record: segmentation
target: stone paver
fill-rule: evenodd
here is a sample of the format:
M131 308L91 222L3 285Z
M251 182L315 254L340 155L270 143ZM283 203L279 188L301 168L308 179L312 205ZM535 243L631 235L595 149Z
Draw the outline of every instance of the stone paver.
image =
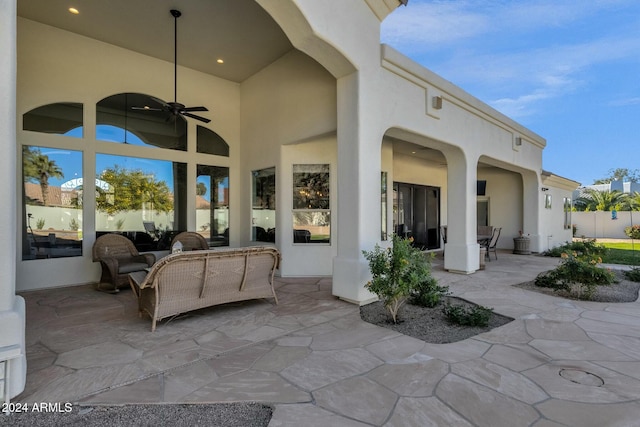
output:
M256 401L272 403L275 408L270 426L419 426L564 427L640 426L640 302L618 304L574 301L528 291L510 285L531 280L540 272L557 265L556 259L500 253L498 261L487 263L487 269L468 276L445 273L441 256L435 258L433 274L456 295L490 307L516 320L503 326L457 343L429 344L359 320L358 307L331 297L331 278L277 278L278 306L264 300L213 307L160 322L157 330L151 334L149 318L138 318L135 300L127 290L114 295L95 292L89 285L24 293L27 310L27 382L25 390L14 402L77 402L106 404Z
M489 427L510 426L520 425L525 426L531 424L539 418L537 411L531 406L520 401L509 397L493 389L475 383L455 375L449 374L441 381L435 393L442 401L446 402L456 411L476 425Z
M436 386L443 377L448 374L450 368L448 364L436 359L432 359L421 363L397 364L386 364L379 367L367 374L367 377L376 382L383 385L401 396L409 396L414 397L418 396L425 397L433 395Z
M316 403L321 407L357 420L375 425L380 425L389 417L398 398L396 394L384 387L364 377L354 377L338 382L313 393Z
M385 426L392 427L439 427L443 426L472 427L472 425L449 407L436 398L431 397L422 399L414 398L401 398L396 406L393 416Z

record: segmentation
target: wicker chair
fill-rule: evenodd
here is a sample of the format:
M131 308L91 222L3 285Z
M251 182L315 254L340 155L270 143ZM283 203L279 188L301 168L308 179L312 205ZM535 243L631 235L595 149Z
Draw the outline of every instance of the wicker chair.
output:
M174 244L179 241L183 247L183 251L204 250L208 250L209 246L207 242L202 235L196 232L185 231L178 234L173 238L170 247L173 248Z
M152 266L155 262L155 255L150 253L140 254L131 241L127 238L121 235L115 234L105 234L96 239L92 251L92 257L94 262L100 262L102 267L102 274L97 289L101 291L118 292L120 287L129 286L128 274L132 272L143 271Z

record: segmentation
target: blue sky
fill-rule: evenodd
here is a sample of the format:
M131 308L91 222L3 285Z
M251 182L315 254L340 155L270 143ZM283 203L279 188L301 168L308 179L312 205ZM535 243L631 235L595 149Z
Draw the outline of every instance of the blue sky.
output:
M640 122L640 1L636 0L483 0L410 0L408 6L398 8L382 24L382 42L390 45L546 139L543 161L543 169L588 185L596 179L608 176L610 169L621 168L640 169L638 126Z

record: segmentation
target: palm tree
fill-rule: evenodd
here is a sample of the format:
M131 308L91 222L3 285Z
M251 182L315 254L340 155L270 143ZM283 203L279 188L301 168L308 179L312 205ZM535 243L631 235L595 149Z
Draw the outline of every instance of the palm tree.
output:
M577 199L575 205L578 210L587 211L607 211L616 210L625 205L628 195L617 190L611 191L607 190L601 191L590 188L584 190L584 195Z
M628 210L635 211L633 210L637 211L640 210L640 194L639 192L635 192L631 195L629 195L625 203L628 208Z
M38 149L32 150L25 146L23 159L24 171L24 175L26 179L32 179L37 181L40 185L42 193L42 200L44 205L48 207L48 198L49 178L63 178L64 176L62 169L57 165L55 161L50 160L48 156L43 154Z

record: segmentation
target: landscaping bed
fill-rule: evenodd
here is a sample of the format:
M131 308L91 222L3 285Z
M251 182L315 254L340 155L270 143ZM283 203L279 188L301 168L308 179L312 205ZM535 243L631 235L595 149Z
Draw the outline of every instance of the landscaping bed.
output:
M611 302L615 303L634 302L638 299L640 288L640 282L634 282L626 279L622 271L614 271L616 283L605 286L598 286L593 296L589 301L602 302ZM581 299L574 293L570 293L566 291L556 291L551 288L536 286L534 281L530 281L524 283L518 284L514 286L524 289L549 295L557 296L577 300Z
M432 308L405 303L399 310L397 323L393 323L389 314L380 301L360 307L360 317L366 322L393 330L408 336L430 343L440 344L457 342L511 322L514 319L495 313L491 313L488 326L483 327L477 326L463 326L455 324L449 321L443 312L444 303L469 307L477 307L477 305L462 299L448 296L443 298L443 302Z

